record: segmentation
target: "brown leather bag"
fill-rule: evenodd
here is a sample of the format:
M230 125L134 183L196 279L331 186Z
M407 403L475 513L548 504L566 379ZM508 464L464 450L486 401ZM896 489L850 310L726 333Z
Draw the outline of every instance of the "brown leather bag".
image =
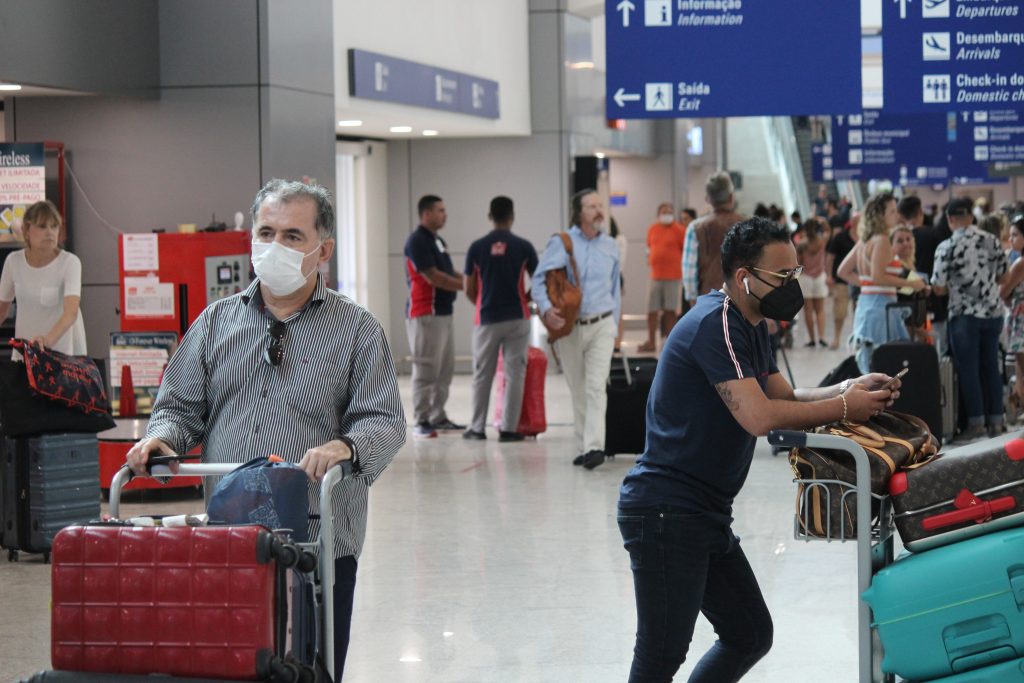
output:
M555 329L548 325L542 316L541 320L547 329L549 343L566 336L572 332L577 320L582 299L582 292L579 285L580 281L576 262L574 258L571 239L568 233L560 232L560 237L572 269L572 280L568 274L568 267L547 271L545 278L545 283L549 299L553 307L558 308L566 323L561 328Z
M798 484L797 515L801 529L806 535L824 538L852 540L856 538L856 469L852 455L844 451L826 449L796 448L791 451L789 460ZM862 424L836 422L818 429L818 432L850 438L862 446L869 457L871 472L871 493L880 496L886 494L889 478L898 471L919 467L933 458L937 450L937 443L922 420L914 416L892 411L885 411ZM879 508L878 499L872 499L873 514L877 516Z

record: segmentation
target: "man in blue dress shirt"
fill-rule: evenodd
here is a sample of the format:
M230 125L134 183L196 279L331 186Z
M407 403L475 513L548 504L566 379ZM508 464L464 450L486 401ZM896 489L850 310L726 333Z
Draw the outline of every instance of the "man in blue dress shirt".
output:
M572 224L568 231L579 275L582 299L578 318L571 333L554 342L572 397L574 413L574 428L577 452L574 464L593 469L604 462L606 388L621 308L619 250L614 239L602 232L605 218L602 200L596 191L587 189L577 193L572 199ZM550 302L545 282L547 272L568 267L569 258L560 236L555 235L549 241L532 280L532 294L547 327L558 330L566 324L561 311Z

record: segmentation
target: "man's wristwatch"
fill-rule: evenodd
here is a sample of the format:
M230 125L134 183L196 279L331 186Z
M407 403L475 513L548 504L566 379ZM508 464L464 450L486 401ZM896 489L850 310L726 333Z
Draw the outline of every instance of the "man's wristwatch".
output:
M839 385L839 394L845 394L852 382L851 378L842 381Z

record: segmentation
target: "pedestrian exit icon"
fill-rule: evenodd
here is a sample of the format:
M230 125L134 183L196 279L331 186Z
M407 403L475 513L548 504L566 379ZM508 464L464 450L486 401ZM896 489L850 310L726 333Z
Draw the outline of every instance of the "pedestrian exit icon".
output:
M672 111L672 83L647 83L645 86L645 107L647 111Z
M644 5L645 11L644 22L646 26L672 26L671 0L646 0Z
M951 78L949 74L943 75L925 75L923 78L923 103L949 103L951 100Z

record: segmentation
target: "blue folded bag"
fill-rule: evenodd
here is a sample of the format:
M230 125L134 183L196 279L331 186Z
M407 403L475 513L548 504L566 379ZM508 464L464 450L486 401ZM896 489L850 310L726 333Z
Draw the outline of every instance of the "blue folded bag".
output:
M290 529L292 539L296 542L308 542L308 479L305 472L292 463L272 462L267 457L260 457L249 461L224 477L214 489L207 511L211 522L233 524L244 524L257 523L272 529Z

